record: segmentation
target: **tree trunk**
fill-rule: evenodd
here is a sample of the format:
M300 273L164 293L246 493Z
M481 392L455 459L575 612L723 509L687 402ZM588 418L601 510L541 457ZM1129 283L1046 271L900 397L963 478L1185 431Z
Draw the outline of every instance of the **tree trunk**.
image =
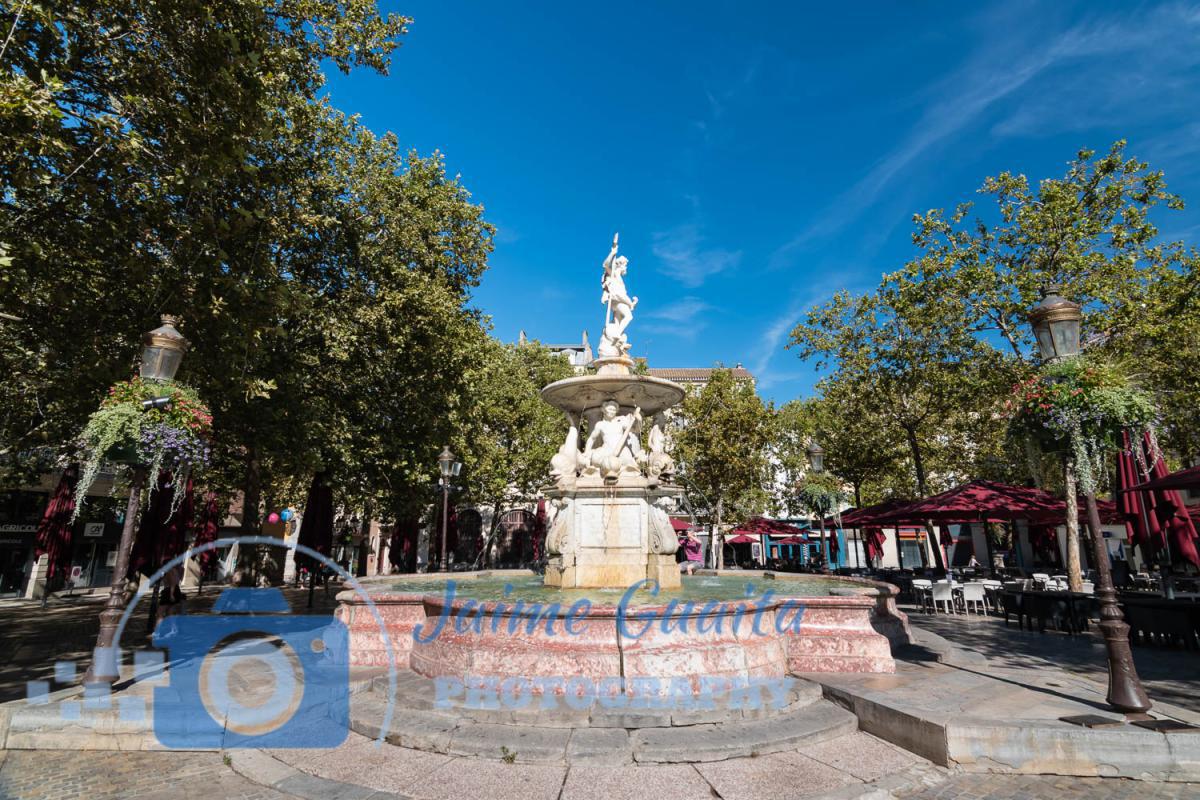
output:
M474 564L474 568L479 568L481 564L486 564L485 560L491 549L499 525L501 504L498 501L494 506L491 520L489 533L485 540L481 549L477 555Z
M1072 464L1069 459L1064 462L1065 472L1066 516L1066 554L1067 562L1066 567L1070 592L1082 592L1082 576L1079 545L1080 539L1077 486L1075 472Z
M920 445L916 437L915 428L905 426L904 428L912 456L918 491L921 498L928 497L928 491L925 472ZM927 537L933 556L935 568L943 570L947 569L941 550L941 544L931 520L925 520L925 526Z
M861 487L859 483L855 482L853 485L853 488L855 500L855 508L858 509L862 507L861 495L860 491Z
M261 466L254 448L249 448L246 459L246 470L243 487L241 531L242 536L255 536L261 533L260 507L261 495ZM256 545L239 548L238 561L234 571L250 569L253 582L260 555L260 548Z
M360 530L360 543L358 553L358 561L355 573L356 577L365 577L367 573L367 554L373 552L370 543L371 520L373 512L373 503L368 499L364 504L362 524ZM378 556L376 562L376 571L379 571Z
M713 531L713 545L715 549L713 563L715 568L719 570L724 568L723 555L723 545L721 533L720 534L723 509L723 498L718 497L716 508L715 523Z

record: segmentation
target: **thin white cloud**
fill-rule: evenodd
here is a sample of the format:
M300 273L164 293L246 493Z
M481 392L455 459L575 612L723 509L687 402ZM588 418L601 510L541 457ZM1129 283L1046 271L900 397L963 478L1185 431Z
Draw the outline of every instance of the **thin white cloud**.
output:
M665 231L655 232L652 251L661 263L660 271L676 280L686 288L694 288L703 284L708 277L736 267L742 258L742 252L705 247L698 223L686 223Z
M648 317L680 323L685 322L690 323L696 321L696 317L713 307L699 297L688 295L668 305L659 308L652 312L648 313Z
M1137 9L1130 18L1080 24L1048 40L1031 44L1022 38L1028 29L1014 26L1019 35L979 53L958 70L927 89L936 98L905 137L810 224L772 254L771 267L787 266L798 250L843 229L879 200L901 173L935 145L972 125L999 101L1008 97L1053 67L1082 59L1150 51L1161 46L1166 35L1178 43L1181 28L1196 28L1199 19L1196 9L1172 4L1149 12Z

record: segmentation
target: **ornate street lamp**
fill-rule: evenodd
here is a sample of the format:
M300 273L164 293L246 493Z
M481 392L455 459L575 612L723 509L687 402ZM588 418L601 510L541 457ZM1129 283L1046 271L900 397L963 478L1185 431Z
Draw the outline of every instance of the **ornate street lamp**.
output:
M447 552L448 510L448 498L450 486L450 479L458 476L463 465L455 460L455 456L447 445L443 449L438 458L441 477L440 482L443 493L443 499L441 541L441 571L448 571Z
M1129 627L1124 621L1112 580L1110 563L1094 492L1089 491L1084 494L1093 549L1092 557L1098 578L1095 591L1099 606L1100 621L1098 625L1104 638L1107 651L1109 679L1107 701L1115 708L1126 713L1145 713L1151 704L1139 680L1129 643ZM1036 336L1043 361L1049 363L1077 356L1080 352L1081 306L1058 295L1059 287L1051 285L1046 287L1042 302L1029 313L1029 320Z
M144 334L140 371L140 376L146 380L168 381L173 380L189 343L176 329L178 318L171 315L161 315L161 326Z
M825 451L814 438L810 443L806 451L812 472L819 474L823 472L823 462ZM827 573L830 568L830 551L824 524L825 509L818 509L819 528L824 560L824 569Z
M810 465L814 472L819 473L823 471L823 460L825 452L823 448L814 439L807 448L807 454Z
M119 679L119 665L114 641L117 628L123 615L124 595L140 500L140 494L147 481L148 469L146 465L134 464L132 471L128 502L108 599L100 616L100 624L93 661L83 679L83 683L113 683ZM163 314L160 327L144 334L140 371L141 378L151 380L166 381L173 380L189 343L176 329L177 317ZM170 398L157 398L143 402L143 409L162 408Z
M1081 306L1064 298L1059 293L1062 288L1055 284L1048 284L1043 291L1043 299L1028 315L1044 362L1050 363L1075 356L1080 352Z

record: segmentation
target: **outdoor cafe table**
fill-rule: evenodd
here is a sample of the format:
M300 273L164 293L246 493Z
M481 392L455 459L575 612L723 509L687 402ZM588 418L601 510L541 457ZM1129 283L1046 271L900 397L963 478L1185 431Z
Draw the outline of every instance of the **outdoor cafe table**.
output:
M1029 619L1029 629L1032 630L1033 618L1038 618L1039 632L1045 633L1047 619L1053 619L1058 629L1065 622L1067 632L1072 634L1086 630L1095 600L1093 595L1080 592L1006 589L1001 592L1003 600L1005 624L1008 624L1010 614L1016 614L1021 629L1025 629L1025 620Z

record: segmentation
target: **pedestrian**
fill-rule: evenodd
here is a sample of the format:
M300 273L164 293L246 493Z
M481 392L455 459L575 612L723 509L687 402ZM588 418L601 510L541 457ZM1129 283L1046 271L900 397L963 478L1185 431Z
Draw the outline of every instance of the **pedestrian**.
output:
M692 575L697 567L703 567L703 552L701 544L699 540L695 535L693 531L689 529L685 533L681 545L686 559L680 565L681 573Z

